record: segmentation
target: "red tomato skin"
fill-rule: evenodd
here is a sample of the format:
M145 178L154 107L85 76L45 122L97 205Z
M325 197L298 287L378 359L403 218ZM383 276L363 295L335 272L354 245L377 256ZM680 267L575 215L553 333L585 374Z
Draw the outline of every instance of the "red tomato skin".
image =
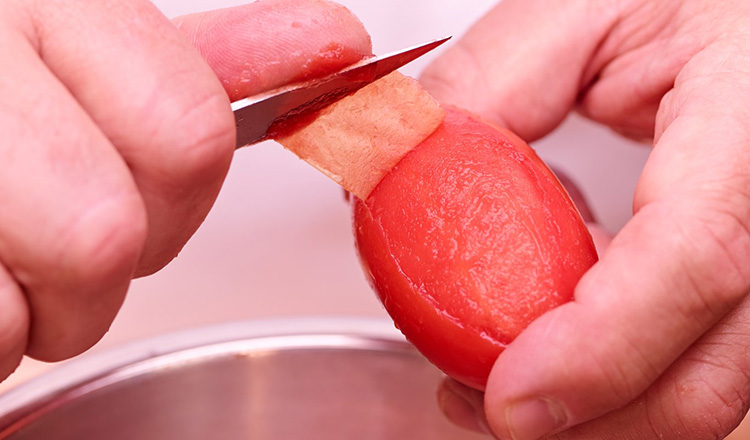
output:
M354 200L354 226L356 243L361 262L371 284L398 328L428 359L450 376L471 387L483 389L494 361L507 345L539 315L572 299L575 286L580 278L597 260L594 244L576 208L555 176L527 144L509 131L492 126L461 110L448 109L444 122L434 133L405 156L378 185L366 200Z

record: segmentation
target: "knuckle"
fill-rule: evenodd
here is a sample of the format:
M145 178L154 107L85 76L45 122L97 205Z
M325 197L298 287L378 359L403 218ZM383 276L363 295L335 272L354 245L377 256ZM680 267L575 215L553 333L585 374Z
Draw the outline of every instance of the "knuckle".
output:
M679 363L664 375L656 387L652 388L646 396L646 409L653 427L670 434L669 438L714 439L725 438L741 421L750 406L750 374L747 367L750 360L750 350L747 346L747 334L746 327L750 313L750 304L746 301L728 315L684 354Z
M750 230L748 226L749 215L743 216L730 209L715 208L709 210L696 224L694 233L690 233L690 242L694 249L695 263L685 271L696 290L706 304L718 304L723 308L734 304L747 293L750 288Z
M689 381L673 381L667 385L675 391L667 398L660 396L646 399L646 410L649 416L649 430L661 438L684 438L688 435L693 440L723 439L738 426L747 411L748 391L745 387L737 387L727 384L725 380L716 381L715 378L695 378ZM729 376L736 378L736 372Z
M581 394L582 406L597 411L602 408L589 407L592 403L613 409L633 400L642 394L664 371L659 359L661 352L646 341L643 333L624 328L614 319L600 319L598 311L593 311L588 307L584 307L572 302L576 315L569 315L567 325L574 326L578 335L587 335L593 327L597 330L596 344L589 341L586 336L582 341L585 345L579 345L576 351L581 353L568 367L569 374L560 381L577 385L579 390L596 390L596 400ZM568 332L557 330L558 338L562 338L558 344L562 347L570 347ZM548 316L552 316L566 305L550 312Z
M610 356L604 355L594 361L600 372L600 386L607 388L615 403L624 403L632 400L642 393L645 388L660 374L660 370L652 360L650 355L643 349L641 344L626 339L624 335L619 335L620 340L611 345L619 347L630 354L625 358L613 363Z
M60 240L57 254L54 258L60 265L60 276L64 282L76 285L94 285L99 282L110 286L110 280L117 280L121 282L131 276L147 235L147 224L145 208L137 193L119 195L106 198L88 208L65 228Z
M24 283L29 300L30 312L32 316L26 355L48 362L60 361L81 353L97 342L107 331L124 298L125 291L133 275L147 232L145 209L138 194L134 190L128 194L119 193L111 194L79 212L75 218L61 227L58 241L51 250L35 263L34 276L29 283Z
M669 229L662 227L663 234L658 238L675 258L664 262L664 270L669 271L670 287L679 297L677 312L686 320L719 319L750 291L750 202L750 197L745 201L732 199L732 194L723 190L715 195L708 196L704 193L699 201L695 196L688 201L667 199L649 202L639 209L639 213L651 211L643 215L669 219Z
M706 400L713 404L703 408L702 416L689 427L692 432L703 432L706 439L723 438L738 426L747 410L747 405L748 399L747 390L733 389L721 389L710 382L704 384L712 391Z
M234 149L236 127L226 95L214 92L199 96L190 96L186 98L176 98L171 104L172 109L165 113L174 116L160 120L154 137L160 147L158 157L148 165L153 167L154 177L163 184L179 188L187 184L192 185L213 181L223 176L229 165Z

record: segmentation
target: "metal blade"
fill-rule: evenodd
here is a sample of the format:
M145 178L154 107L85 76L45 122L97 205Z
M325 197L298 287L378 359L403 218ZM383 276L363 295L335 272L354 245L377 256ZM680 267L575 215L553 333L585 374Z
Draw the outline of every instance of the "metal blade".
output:
M446 42L451 37L447 37L389 54L364 60L324 78L290 85L255 96L237 101L232 104L237 128L237 148L266 139L270 129L274 124L299 115L319 110L335 102L403 66Z

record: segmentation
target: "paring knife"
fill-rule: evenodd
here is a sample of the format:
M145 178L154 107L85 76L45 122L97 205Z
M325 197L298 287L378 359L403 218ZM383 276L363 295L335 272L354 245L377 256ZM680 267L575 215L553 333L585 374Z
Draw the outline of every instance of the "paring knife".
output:
M237 130L237 148L264 140L274 123L286 120L292 116L321 109L335 102L401 67L446 42L451 37L447 37L395 52L363 60L323 78L292 84L237 101L232 104Z

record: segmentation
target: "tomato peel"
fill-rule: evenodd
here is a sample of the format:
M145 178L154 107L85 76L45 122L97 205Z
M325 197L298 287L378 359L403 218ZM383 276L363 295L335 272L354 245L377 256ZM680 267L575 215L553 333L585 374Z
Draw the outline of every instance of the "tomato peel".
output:
M423 89L416 80L404 76L397 72L393 72L334 104L311 115L302 115L289 123L273 136L279 143L322 172L347 190L361 198L366 198L370 192L409 150L433 133L444 117L444 111L437 101Z

